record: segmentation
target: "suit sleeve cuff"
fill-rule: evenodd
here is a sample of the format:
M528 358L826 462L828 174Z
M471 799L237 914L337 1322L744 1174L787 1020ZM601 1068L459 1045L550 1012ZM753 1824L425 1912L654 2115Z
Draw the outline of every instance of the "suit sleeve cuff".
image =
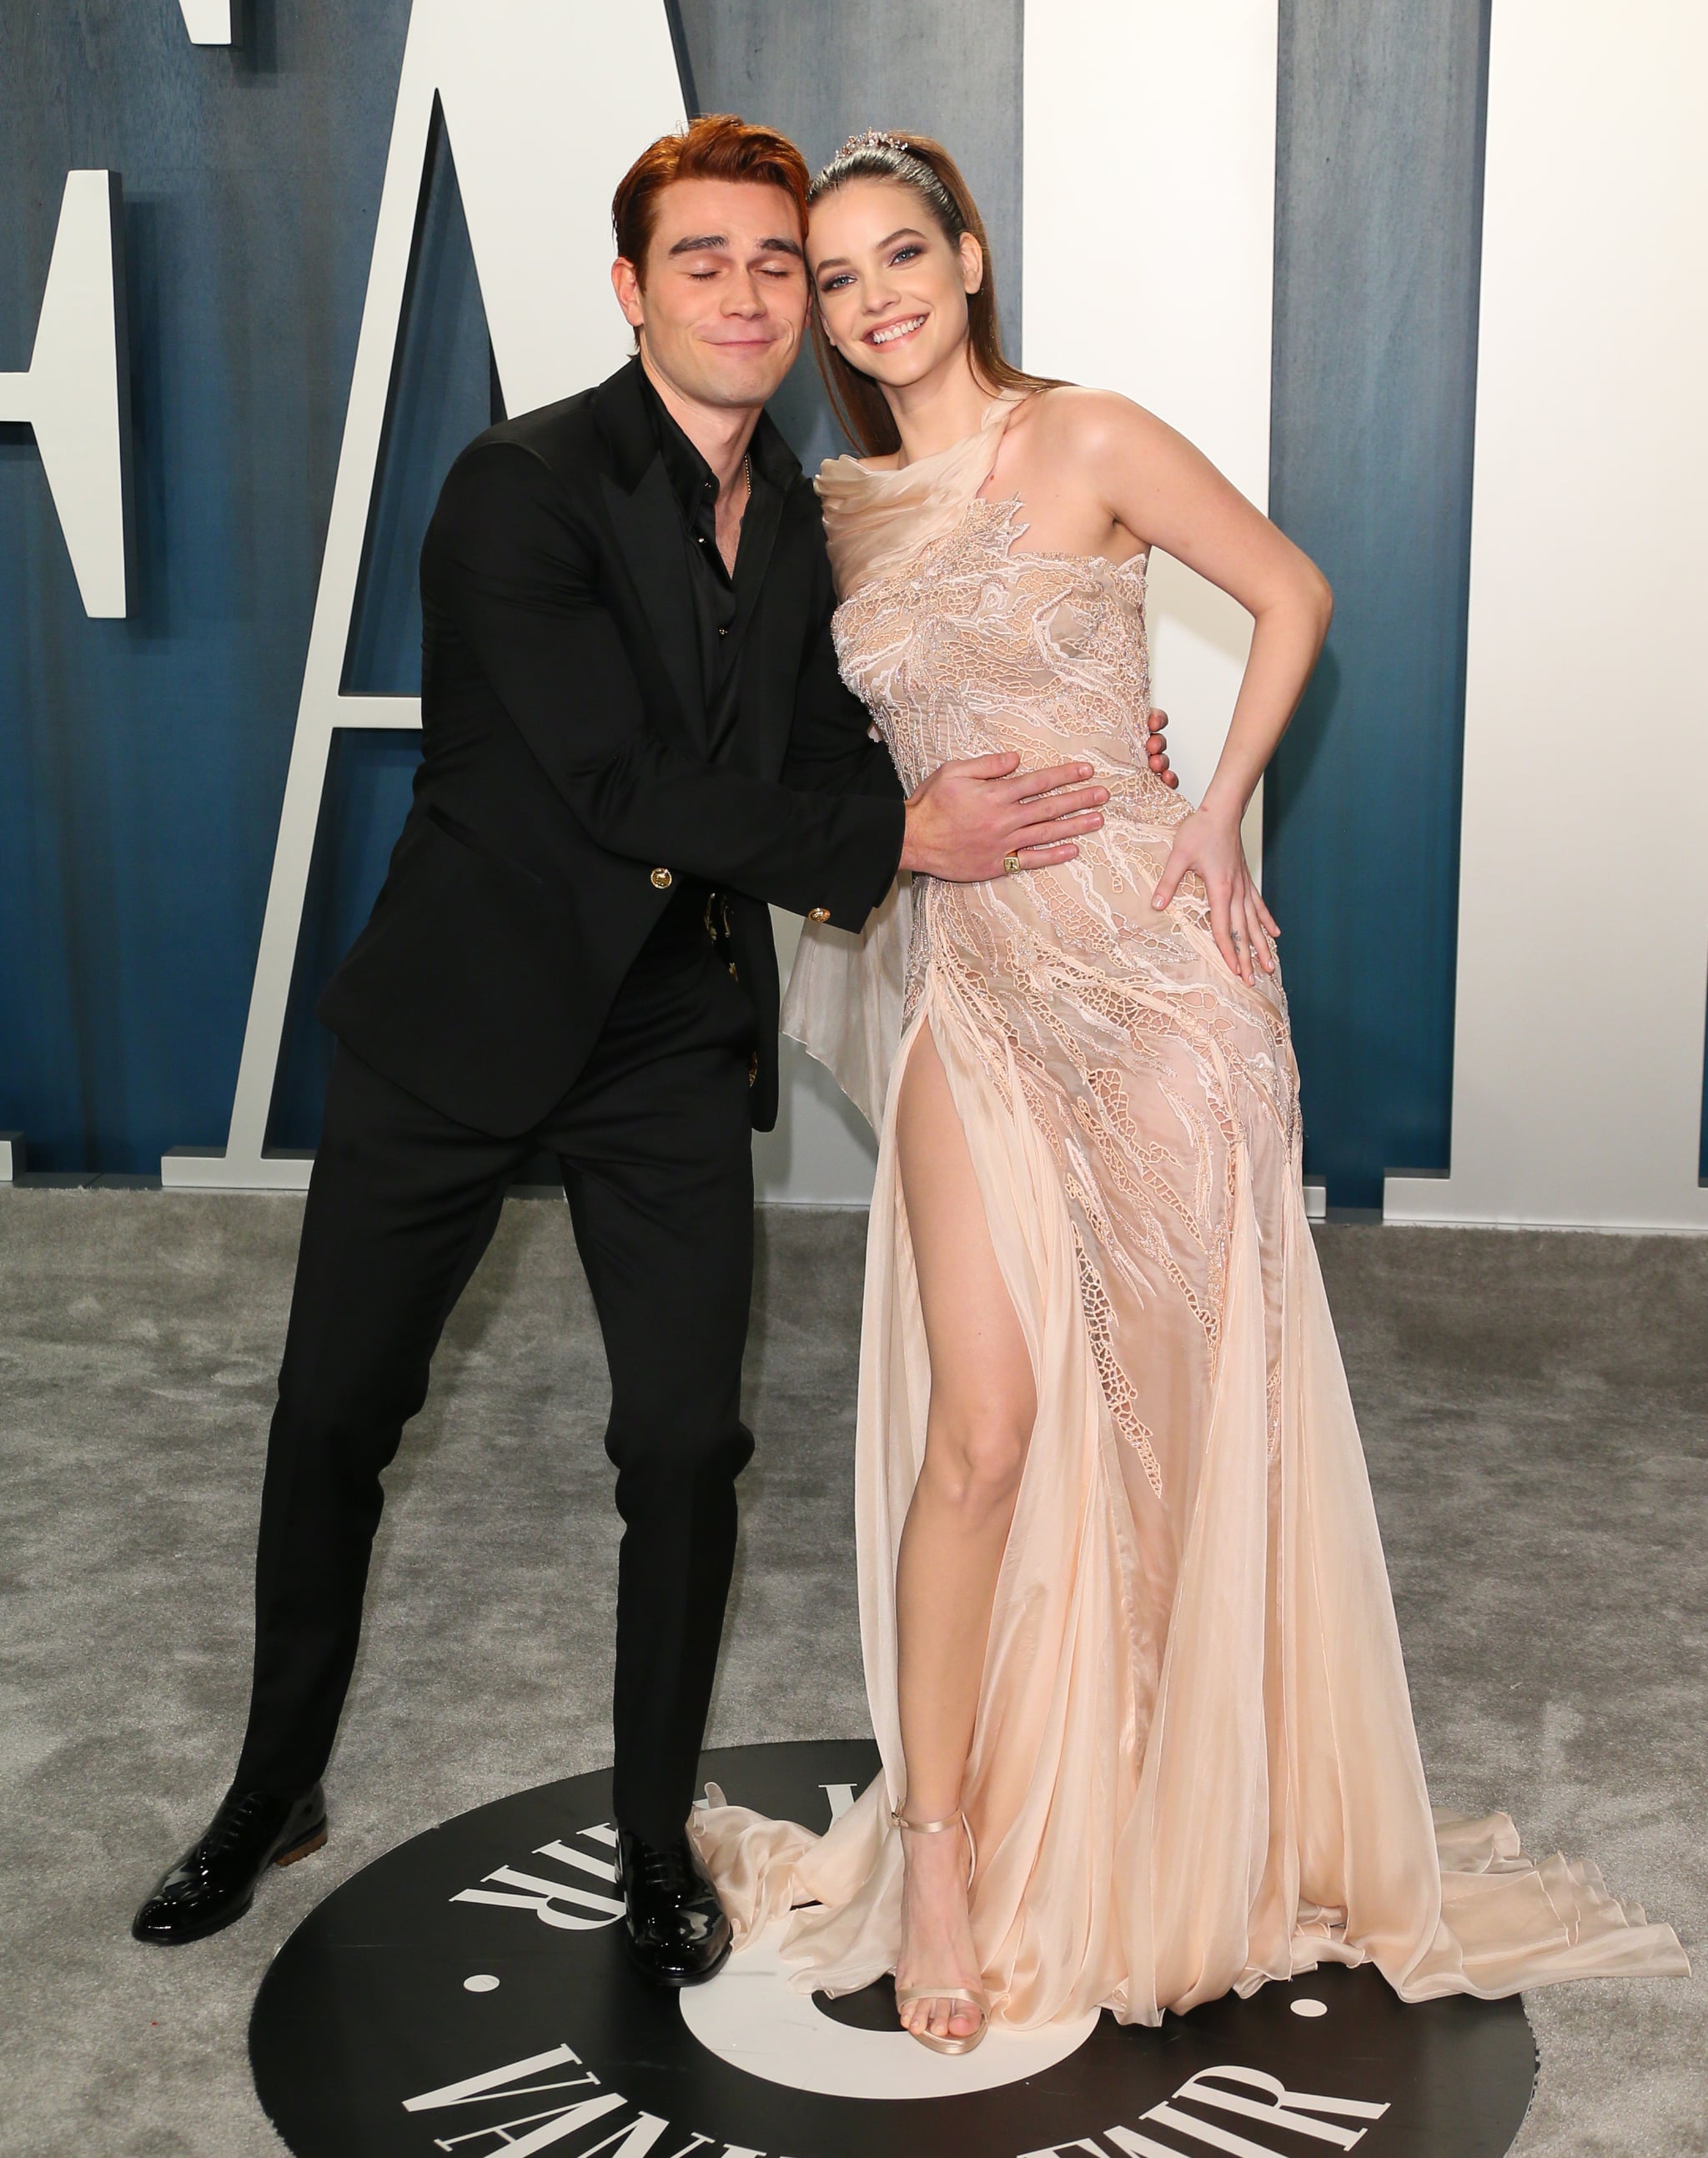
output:
M862 823L869 826L857 849L850 848L845 873L834 877L834 889L827 889L821 903L808 910L807 917L858 934L874 910L881 904L895 880L905 838L906 807L902 801L874 801L861 803Z

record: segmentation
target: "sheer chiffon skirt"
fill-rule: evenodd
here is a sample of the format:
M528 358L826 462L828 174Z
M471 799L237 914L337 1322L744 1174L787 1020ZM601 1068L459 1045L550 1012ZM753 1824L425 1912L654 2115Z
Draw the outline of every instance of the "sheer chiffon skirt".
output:
M963 1801L978 1840L972 1928L998 2021L1024 2028L1103 2007L1133 2023L1333 1962L1372 1962L1408 2001L1459 1991L1489 1996L1582 1975L1687 1971L1676 1937L1607 1894L1592 1867L1525 1860L1505 1815L1473 1820L1431 1811L1366 1469L1303 1203L1296 1128L1257 1115L1233 1120L1225 1170L1228 1233L1218 1273L1220 1328L1188 1445L1158 1470L1112 1412L1085 1295L1085 1235L1060 1158L974 981L937 958L926 969L894 1069L929 1022L970 1147L998 1258L1031 1355L1040 1407L996 1593ZM717 1802L696 1810L693 1832L743 1944L776 1924L797 1987L838 1994L892 1971L900 1945L903 1851L887 1811L906 1792L896 1697L895 1569L900 1536L924 1451L930 1371L896 1164L893 1081L883 1111L865 1279L855 1479L864 1663L884 1773L825 1835ZM1183 1354L1153 1304L1158 1356Z

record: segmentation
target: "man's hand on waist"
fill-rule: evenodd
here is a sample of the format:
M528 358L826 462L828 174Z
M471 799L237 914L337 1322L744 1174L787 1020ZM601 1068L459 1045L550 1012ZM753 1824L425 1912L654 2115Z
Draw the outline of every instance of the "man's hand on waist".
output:
M1094 767L1078 761L1022 773L1018 754L1004 753L945 763L927 778L907 803L900 868L952 881L984 881L1020 869L1039 869L1072 860L1079 852L1074 839L1103 824L1101 808L1109 799L1107 787L1087 784Z

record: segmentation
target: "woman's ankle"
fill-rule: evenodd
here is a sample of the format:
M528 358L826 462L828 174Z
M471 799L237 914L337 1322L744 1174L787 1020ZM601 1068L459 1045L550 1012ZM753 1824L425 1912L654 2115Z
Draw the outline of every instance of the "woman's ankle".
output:
M930 1792L918 1793L910 1785L908 1795L900 1806L891 1808L891 1819L897 1825L916 1834L945 1834L961 1825L963 1816L960 1796ZM927 1803L931 1797L942 1801L936 1804Z

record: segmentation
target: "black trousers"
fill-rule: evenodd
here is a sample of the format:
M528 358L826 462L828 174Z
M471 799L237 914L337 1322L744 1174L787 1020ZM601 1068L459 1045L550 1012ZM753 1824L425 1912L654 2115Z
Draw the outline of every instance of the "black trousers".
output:
M589 1066L535 1133L499 1139L452 1122L338 1048L309 1192L264 1484L257 1563L255 1672L249 1723L234 1787L296 1793L313 1783L327 1763L354 1661L371 1547L384 1502L380 1477L426 1394L431 1360L446 1320L494 1231L508 1181L542 1145L559 1154L575 1236L601 1326L613 1392L607 1438L622 1520L615 1696L615 1812L621 1825L658 1842L679 1834L690 1810L735 1544L735 1480L753 1449L739 1416L739 1388L751 1295L753 1225L748 1080L755 1027L750 1004L709 939L693 894L681 892L626 981Z

